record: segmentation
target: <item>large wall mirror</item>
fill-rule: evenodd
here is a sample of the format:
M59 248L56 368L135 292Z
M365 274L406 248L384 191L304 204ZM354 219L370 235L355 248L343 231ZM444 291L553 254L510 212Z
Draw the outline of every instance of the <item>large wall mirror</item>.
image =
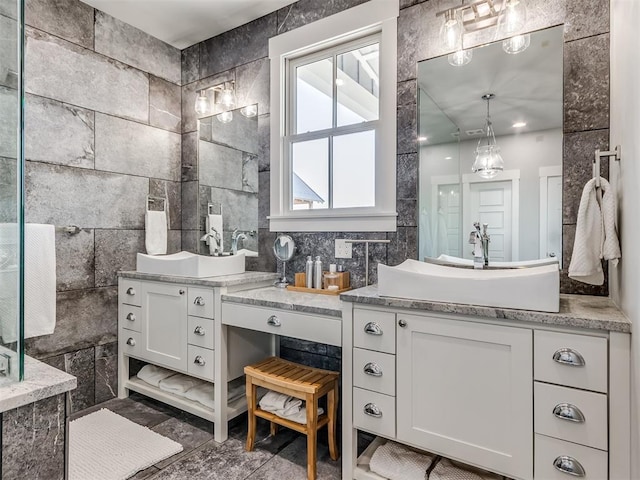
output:
M467 243L474 222L487 223L490 236L489 258L495 261L522 261L556 256L562 265L562 184L563 58L563 26L531 33L529 47L516 54L506 52L502 41L475 48L470 62L461 66L450 65L447 55L418 63L419 113L419 258L437 257L443 254L470 259L472 247ZM472 171L479 146L486 145L488 115L504 165L491 179L491 174Z
M222 244L225 252L231 251L233 231L237 229L239 233L243 233L246 237L239 241L238 249L246 249L257 256L258 244L258 120L257 104L199 119L198 136L198 204L200 232L198 246L199 253L209 254L209 248L201 238L205 233L208 214L222 214Z

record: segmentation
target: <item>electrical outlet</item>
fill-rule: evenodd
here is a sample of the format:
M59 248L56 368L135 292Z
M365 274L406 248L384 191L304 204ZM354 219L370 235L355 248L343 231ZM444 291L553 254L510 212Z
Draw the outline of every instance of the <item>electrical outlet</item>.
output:
M342 258L348 258L348 259L352 258L352 243L347 243L346 239L335 239L335 259Z

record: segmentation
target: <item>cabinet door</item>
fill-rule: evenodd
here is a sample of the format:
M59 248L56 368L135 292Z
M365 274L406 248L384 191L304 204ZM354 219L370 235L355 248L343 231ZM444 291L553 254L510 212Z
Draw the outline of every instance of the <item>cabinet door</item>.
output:
M176 370L187 371L187 288L183 286L174 284L163 284L147 282L142 282L141 287L142 313L143 323L141 327L143 338L143 359Z
M532 331L528 329L490 325L433 316L398 315L397 340L397 438L410 444L514 478L529 479L533 477Z

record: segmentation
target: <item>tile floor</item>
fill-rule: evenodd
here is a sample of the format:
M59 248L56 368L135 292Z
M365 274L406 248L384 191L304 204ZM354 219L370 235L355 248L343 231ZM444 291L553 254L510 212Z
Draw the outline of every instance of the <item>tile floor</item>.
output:
M135 393L126 399L113 399L73 415L72 420L102 408L107 408L112 411L169 438L183 445L183 451L131 477L137 480L306 480L306 436L281 427L276 437L270 437L268 423L258 418L258 431L256 444L253 452L245 452L244 447L246 436L246 413L231 421L229 427L229 439L220 445L213 440L213 424L200 418ZM318 480L339 480L341 476L340 460L334 462L329 457L325 429L319 433L318 458Z

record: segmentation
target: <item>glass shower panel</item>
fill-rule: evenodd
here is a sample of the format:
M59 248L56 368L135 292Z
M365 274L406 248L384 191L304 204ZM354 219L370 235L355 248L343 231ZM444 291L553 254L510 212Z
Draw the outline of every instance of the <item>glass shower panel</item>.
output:
M22 290L23 278L23 187L23 88L22 82L23 22L24 3L19 0L0 0L0 116L1 120L0 125L0 386L21 380L23 375L23 329L22 325L23 311Z

